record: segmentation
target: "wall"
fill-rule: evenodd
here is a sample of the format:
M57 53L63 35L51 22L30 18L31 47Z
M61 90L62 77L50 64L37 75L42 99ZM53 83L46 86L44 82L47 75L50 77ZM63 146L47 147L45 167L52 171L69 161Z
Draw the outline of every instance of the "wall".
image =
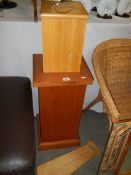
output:
M41 27L40 23L28 22L0 22L0 76L25 76L30 77L31 81L32 79L32 54L35 53L41 53L42 48L41 43ZM34 112L37 113L38 109L37 90L33 88L33 92Z
M25 76L30 77L31 81L32 79L32 54L35 53L41 53L42 48L41 39L41 26L40 22L36 23L32 22L0 22L0 76ZM130 37L131 39L131 24L117 24L119 25L113 24L104 24L102 25L98 23L88 23L87 25L85 37L85 41L84 45L83 54L94 76L94 74L93 69L91 63L91 56L94 49L98 43L107 39L118 37ZM96 96L98 91L98 86L96 81L95 79L93 86L89 86L86 94L85 101L86 104L90 103ZM38 111L38 107L37 90L33 88L33 95L34 109L35 115ZM93 109L100 112L102 111L102 106L101 104L97 104Z
M97 96L99 87L98 86L93 69L91 61L91 57L94 50L97 45L103 41L108 40L114 38L131 38L131 18L129 19L123 23L123 19L121 20L114 19L110 20L95 19L94 21L91 19L90 18L88 23L87 23L85 35L85 40L83 50L83 54L90 69L94 77L94 81L93 85L88 87L87 90L87 92L85 98L85 104L88 104ZM102 105L103 104L99 103L93 107L93 109L99 112L101 112L103 110Z

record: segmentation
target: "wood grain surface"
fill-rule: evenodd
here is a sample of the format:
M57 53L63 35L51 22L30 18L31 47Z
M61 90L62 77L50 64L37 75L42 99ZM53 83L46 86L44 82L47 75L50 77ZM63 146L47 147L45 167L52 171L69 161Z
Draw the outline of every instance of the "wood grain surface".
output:
M39 166L38 165L37 171L38 175L70 175L74 172L81 166L86 162L95 156L97 156L100 152L99 153L99 148L91 141L90 140L87 144L71 152L59 157L55 159L45 163Z
M43 61L42 54L34 54L33 57L33 86L35 87L52 86L58 86L74 85L81 85L92 84L93 82L93 77L84 59L83 57L82 59L80 71L79 73L71 73L73 72L65 73L45 73L43 69ZM71 80L67 81L63 81L63 78L66 78L67 77Z
M60 146L62 146L62 142L65 143L64 147L67 146L71 146L71 141L75 144L74 146L79 144L80 143L79 136L79 128L81 116L82 109L86 87L86 85L73 85L69 86L61 86L45 87L41 87L38 89L39 95L39 103L40 123L40 148L46 148L48 142L49 149L52 144L53 141L54 143L54 148ZM65 141L69 142L69 144L68 145ZM50 141L50 145L49 147L49 143Z
M42 30L43 52L43 67L45 72L80 72L81 61L85 30L87 18L87 14L80 2L71 2L65 3L65 9L68 7L71 7L71 11L69 11L66 13L58 13L54 10L56 6L57 10L59 6L59 5L63 4L62 6L64 7L64 3L48 2L42 1L41 19L42 23Z

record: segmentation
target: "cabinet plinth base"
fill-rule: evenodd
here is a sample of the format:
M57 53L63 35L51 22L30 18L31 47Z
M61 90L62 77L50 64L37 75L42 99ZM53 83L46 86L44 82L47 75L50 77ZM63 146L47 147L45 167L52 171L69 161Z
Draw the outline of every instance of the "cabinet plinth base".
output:
M58 148L63 148L68 147L79 146L80 142L80 139L71 139L69 140L63 140L59 141L45 142L39 144L39 150L53 149Z

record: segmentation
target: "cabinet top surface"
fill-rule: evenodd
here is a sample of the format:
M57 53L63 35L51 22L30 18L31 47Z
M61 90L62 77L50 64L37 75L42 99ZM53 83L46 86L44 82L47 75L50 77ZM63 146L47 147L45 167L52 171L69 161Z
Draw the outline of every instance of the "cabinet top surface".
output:
M84 59L85 58L82 58L81 69L80 67L80 72L72 73L71 72L65 73L44 73L43 68L43 59L42 54L34 54L33 57L33 86L36 87L51 86L55 86L72 85L81 85L92 84L93 80L92 74L91 73Z
M78 18L82 18L86 19L87 17L87 13L86 11L80 2L56 2L42 1L41 8L41 16L44 17L49 17L53 18L55 17L60 18L62 17L67 18L71 17Z

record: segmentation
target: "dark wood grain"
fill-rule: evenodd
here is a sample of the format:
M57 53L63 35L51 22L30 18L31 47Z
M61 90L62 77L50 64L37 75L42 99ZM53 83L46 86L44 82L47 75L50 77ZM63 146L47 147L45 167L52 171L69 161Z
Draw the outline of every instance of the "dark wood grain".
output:
M40 122L40 128L41 128L40 132L41 138L41 142L45 143L47 142L51 142L67 140L69 141L74 139L79 140L79 131L80 119L84 97L85 92L86 88L86 85L73 85L69 86L43 87L39 88L39 102Z

